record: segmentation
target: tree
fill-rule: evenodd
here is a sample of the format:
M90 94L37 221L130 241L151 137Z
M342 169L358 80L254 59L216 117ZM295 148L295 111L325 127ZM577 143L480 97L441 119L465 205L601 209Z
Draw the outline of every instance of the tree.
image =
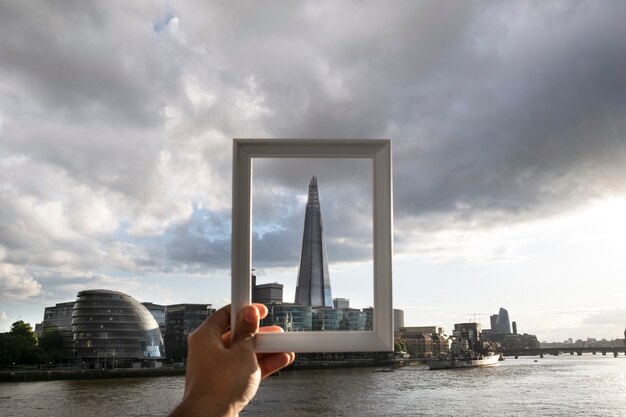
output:
M46 361L55 363L59 363L63 356L63 336L56 326L45 326L43 333L39 341L39 346L46 357Z
M23 364L35 364L43 362L42 352L37 345L37 338L30 325L20 320L12 324L10 332L0 334L0 364L4 365Z
M394 343L394 352L399 353L405 353L407 348L405 343L401 341Z
M10 334L17 336L22 336L26 338L29 343L36 345L37 343L37 337L32 328L30 324L20 320L13 323L11 329Z

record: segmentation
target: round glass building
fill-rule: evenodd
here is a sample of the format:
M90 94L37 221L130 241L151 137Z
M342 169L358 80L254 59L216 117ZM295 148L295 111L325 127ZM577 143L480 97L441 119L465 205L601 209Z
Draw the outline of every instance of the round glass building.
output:
M72 326L74 341L74 353L78 363L90 367L100 368L154 366L165 357L162 336L158 324L147 308L130 296L117 291L103 290L86 290L78 293L72 316Z

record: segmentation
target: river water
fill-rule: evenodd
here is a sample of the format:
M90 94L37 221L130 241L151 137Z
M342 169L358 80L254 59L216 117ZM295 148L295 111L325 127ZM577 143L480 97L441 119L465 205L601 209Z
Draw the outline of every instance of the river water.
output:
M391 373L374 373L371 368L309 371L289 371L263 381L255 400L243 411L242 416L508 416L626 416L626 356L567 356L558 357L508 359L495 367L454 370L428 371L422 366L406 367ZM0 416L39 417L98 416L165 416L181 398L184 382L183 376L91 381L61 381L0 384Z

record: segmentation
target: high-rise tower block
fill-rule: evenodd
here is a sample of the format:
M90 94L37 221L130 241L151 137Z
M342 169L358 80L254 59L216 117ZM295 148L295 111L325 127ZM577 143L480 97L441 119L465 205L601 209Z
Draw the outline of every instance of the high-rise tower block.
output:
M296 290L295 303L300 305L333 307L330 279L327 256L318 189L317 179L314 175L310 181L305 216L302 248Z

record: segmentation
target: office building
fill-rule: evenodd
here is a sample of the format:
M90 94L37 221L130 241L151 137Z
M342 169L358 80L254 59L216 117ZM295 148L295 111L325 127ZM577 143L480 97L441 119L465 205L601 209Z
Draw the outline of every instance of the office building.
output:
M495 315L490 316L491 326L492 332L507 334L511 334L511 326L509 318L508 312L505 308L500 308L499 313Z
M329 269L318 189L317 179L314 175L310 182L306 207L301 254L295 297L295 304L316 307L320 306L327 307L333 307Z
M150 312L140 303L133 298L120 292L107 290L87 290L78 292L76 301L73 307L72 324L74 339L74 350L77 363L89 368L141 367L158 367L165 355L162 336L158 324Z
M393 322L394 332L396 332L400 330L400 328L404 327L404 311L400 309L393 309Z
M494 314L490 316L490 323L491 329L493 332L497 332L497 326L498 314Z
M283 302L283 285L278 283L269 283L263 284L254 285L252 293L252 302L262 303L266 305Z
M166 311L166 305L161 305L155 304L151 302L143 302L142 305L150 312L157 322L163 338L165 341L165 333L166 325L165 327Z
M286 331L311 331L312 329L313 311L311 306L307 306L292 304L271 304L267 306L268 308L268 315L261 321L261 325L264 326L276 325L281 327Z
M339 309L342 313L342 318L339 326L339 330L343 330L360 331L366 330L365 326L367 317L366 318L366 313L358 309L346 308Z
M72 331L72 314L75 302L69 302L59 303L51 307L46 307L44 311L44 317L42 323L42 329L44 330L49 327L53 327L60 331Z
M374 316L374 308L372 307L368 307L361 310L364 312L366 320L365 323L365 330L373 330Z
M46 307L44 311L44 315L42 323L36 325L35 331L38 336L42 337L43 333L49 331L57 331L61 334L62 340L62 347L61 356L66 359L73 357L74 341L72 330L72 314L75 302L71 301L69 302L59 303L54 306Z
M339 330L340 325L343 318L343 311L329 307L312 307L312 330L317 331L334 331Z
M350 308L350 300L345 298L334 298L333 300L333 304L334 308L339 309L346 309Z
M209 316L215 311L210 304L178 304L166 306L165 325L165 347L168 355L168 359L176 361L183 361L187 355L187 337Z

